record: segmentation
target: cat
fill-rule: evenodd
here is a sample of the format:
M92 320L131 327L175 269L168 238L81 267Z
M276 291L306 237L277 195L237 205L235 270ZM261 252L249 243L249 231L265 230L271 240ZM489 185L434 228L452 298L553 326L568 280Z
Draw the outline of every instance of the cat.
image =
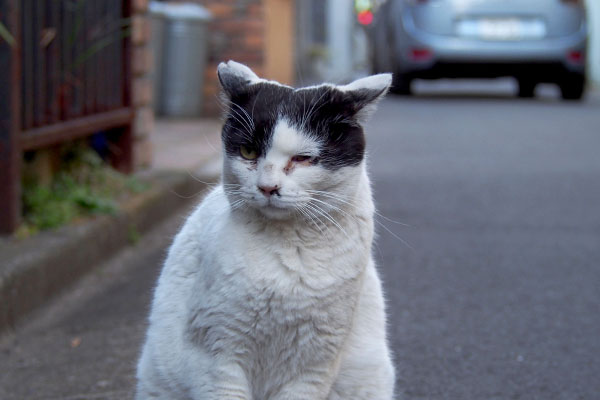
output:
M231 61L218 65L218 77L226 98L227 110L222 132L223 154L222 181L193 212L175 238L156 286L145 344L138 365L137 400L153 399L336 400L386 400L394 398L395 373L386 336L386 318L381 284L371 254L374 231L374 207L365 162L365 136L362 126L391 85L391 74L381 74L363 78L342 86L327 84L297 89L260 78L245 65Z

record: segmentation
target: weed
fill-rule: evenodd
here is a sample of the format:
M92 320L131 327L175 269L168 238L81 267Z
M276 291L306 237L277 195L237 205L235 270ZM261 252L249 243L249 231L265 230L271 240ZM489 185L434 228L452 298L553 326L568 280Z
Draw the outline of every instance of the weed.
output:
M136 245L139 241L141 237L141 236L135 225L132 224L128 226L128 240L131 245Z
M28 236L42 230L53 229L68 223L75 219L90 216L116 213L119 208L119 202L132 195L147 190L150 184L140 181L134 177L123 175L104 163L97 153L83 145L71 145L61 151L61 167L49 185L41 185L33 179L23 180L23 190L24 226L19 229L18 236Z

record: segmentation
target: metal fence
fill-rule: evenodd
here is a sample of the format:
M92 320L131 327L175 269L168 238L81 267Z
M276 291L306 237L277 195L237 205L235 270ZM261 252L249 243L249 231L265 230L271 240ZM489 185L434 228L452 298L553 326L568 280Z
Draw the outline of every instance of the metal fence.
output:
M129 38L131 29L131 0L0 0L0 20L6 32L0 40L0 157L0 231L10 232L18 225L20 212L19 189L20 174L19 167L23 152L47 147L102 131L106 132L112 143L111 163L127 173L132 167L132 139L131 126L133 114L131 106L131 46Z

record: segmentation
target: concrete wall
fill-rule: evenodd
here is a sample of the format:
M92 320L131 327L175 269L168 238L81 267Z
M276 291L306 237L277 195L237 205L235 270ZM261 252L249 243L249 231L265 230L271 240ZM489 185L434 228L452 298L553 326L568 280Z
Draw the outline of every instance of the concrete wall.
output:
M287 84L294 84L295 72L294 63L295 43L295 25L294 12L295 8L293 0L264 0L265 20L265 63L264 72L265 78L275 80Z
M596 0L586 0L588 15L589 31L590 35L589 50L588 62L591 80L595 83L596 86L600 86L600 1Z

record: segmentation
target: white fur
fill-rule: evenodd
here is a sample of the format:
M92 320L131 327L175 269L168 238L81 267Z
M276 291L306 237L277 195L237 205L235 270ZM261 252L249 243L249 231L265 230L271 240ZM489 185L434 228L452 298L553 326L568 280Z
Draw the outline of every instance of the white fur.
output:
M222 62L217 66L219 73L226 73L234 75L239 77L246 81L246 83L250 85L260 83L267 83L276 85L284 87L290 87L276 81L268 80L259 77L247 66L243 64L230 60L226 63Z
M392 75L388 73L384 73L370 76L358 79L349 84L341 86L337 86L337 90L347 91L351 91L365 89L378 91L385 92L390 86L392 82Z
M374 208L365 164L328 171L317 165L297 164L291 171L286 169L295 154L316 153L320 144L292 128L284 119L276 125L270 151L255 164L241 158L224 157L223 183L208 195L189 218L171 247L155 292L147 338L139 364L137 400L153 399L340 400L388 400L393 398L394 372L386 338L384 303L380 282L371 255ZM280 196L265 197L257 188L259 184L280 185ZM317 204L329 217L316 218L317 208L300 215L294 209ZM324 191L330 195L321 195L310 190Z

